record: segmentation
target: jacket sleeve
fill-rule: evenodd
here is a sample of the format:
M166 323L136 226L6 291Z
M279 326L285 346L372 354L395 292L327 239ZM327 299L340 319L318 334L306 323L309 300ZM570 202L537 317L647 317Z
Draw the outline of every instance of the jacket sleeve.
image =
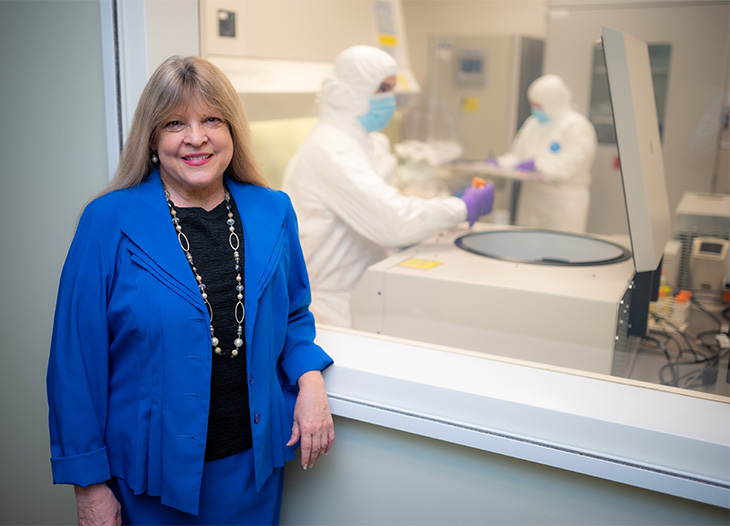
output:
M287 248L284 253L288 260L288 280L287 284L289 300L289 308L284 347L280 360L281 367L292 390L297 390L296 384L300 376L306 372L313 370L323 370L334 362L314 341L316 334L314 317L309 310L311 296L308 276L299 240L296 216L288 197L283 193L279 193L286 201L287 212L284 225L287 239Z
M104 441L108 394L108 348L109 334L106 313L106 299L110 281L110 255L107 236L103 234L101 224L107 230L109 226L98 216L92 202L82 215L62 271L57 299L47 375L47 388L53 483L66 483L85 486L110 479L110 469Z
M376 173L374 166L367 156L353 148L342 148L334 151L320 152L313 167L319 173L326 188L327 205L333 213L360 235L373 242L385 247L402 247L416 242L451 227L466 219L466 206L461 199L454 197L424 199L413 196L405 196Z

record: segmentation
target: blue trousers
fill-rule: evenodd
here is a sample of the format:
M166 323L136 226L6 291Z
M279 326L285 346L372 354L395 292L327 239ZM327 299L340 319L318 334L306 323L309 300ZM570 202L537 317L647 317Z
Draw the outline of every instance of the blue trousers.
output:
M160 498L145 494L135 495L122 479L114 479L108 484L121 504L123 525L225 525L229 524L244 525L277 525L279 521L283 483L283 468L276 469L259 492L256 491L253 461L253 448L219 460L204 463L199 509L199 515L195 516L161 504Z

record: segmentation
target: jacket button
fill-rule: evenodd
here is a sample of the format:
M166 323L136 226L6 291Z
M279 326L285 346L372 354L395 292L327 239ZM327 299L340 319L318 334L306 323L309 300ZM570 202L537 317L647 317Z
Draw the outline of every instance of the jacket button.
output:
M248 378L248 381L249 385L253 385L253 374L250 374Z
M259 423L261 417L260 413L257 412L254 416L254 423L257 424Z

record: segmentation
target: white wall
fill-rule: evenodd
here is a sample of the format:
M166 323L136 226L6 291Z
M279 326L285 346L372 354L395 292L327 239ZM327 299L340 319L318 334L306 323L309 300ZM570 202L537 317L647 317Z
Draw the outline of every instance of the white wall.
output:
M82 205L106 184L107 177L99 2L90 0L42 0L26 1L0 0L0 121L2 125L0 145L1 170L0 211L0 258L2 298L0 369L0 420L4 424L0 437L0 524L72 524L75 520L75 506L70 486L51 486L45 376L56 291L61 268Z
M543 38L546 31L546 0L403 0L403 10L411 64L418 81L423 87L427 86L428 62L428 37L439 35L451 35L518 34Z
M150 76L164 60L173 55L199 55L199 33L198 0L137 0L117 2L118 12L117 22L119 39L119 64L121 84L121 100L123 137L127 134L140 96ZM110 0L101 0L110 17L112 9ZM105 26L105 31L111 32L113 28Z

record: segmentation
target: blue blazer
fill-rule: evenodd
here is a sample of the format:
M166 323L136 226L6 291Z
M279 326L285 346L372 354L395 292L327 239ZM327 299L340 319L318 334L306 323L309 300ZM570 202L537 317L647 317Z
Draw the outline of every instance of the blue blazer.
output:
M197 513L207 431L212 357L208 314L187 260L178 242L157 169L138 186L109 193L91 202L84 210L61 274L47 377L53 482L85 486L120 477L136 492L159 496L163 504L191 513ZM245 332L249 398L257 487L261 487L273 470L294 457L294 448L285 446L290 437L298 378L307 371L325 369L333 360L314 343L315 329L311 313L309 285L292 204L284 193L226 179L226 183L241 215L245 253Z

